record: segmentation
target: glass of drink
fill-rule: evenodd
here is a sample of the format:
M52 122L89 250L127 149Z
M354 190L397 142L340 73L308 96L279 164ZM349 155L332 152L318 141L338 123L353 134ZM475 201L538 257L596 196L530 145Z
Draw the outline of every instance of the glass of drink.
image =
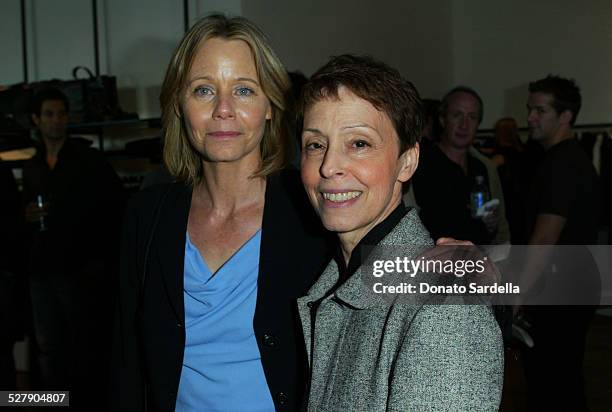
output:
M47 220L49 203L45 195L40 194L36 196L35 207L36 213L38 216L38 231L43 232L48 230L48 222Z

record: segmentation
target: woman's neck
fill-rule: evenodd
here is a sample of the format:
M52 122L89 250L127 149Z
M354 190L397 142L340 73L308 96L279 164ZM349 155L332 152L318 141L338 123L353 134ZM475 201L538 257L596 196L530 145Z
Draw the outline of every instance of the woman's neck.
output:
M194 194L195 198L214 213L221 215L230 215L239 210L264 202L266 182L265 178L253 177L258 166L235 162L230 163L216 162L203 162L203 176L201 182L194 187Z

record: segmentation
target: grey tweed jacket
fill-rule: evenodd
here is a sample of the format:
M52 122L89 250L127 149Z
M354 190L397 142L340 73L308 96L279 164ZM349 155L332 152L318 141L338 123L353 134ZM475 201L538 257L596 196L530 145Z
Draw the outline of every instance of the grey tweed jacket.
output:
M314 328L311 323L311 303L324 297L335 285L339 276L337 265L333 260L305 297L297 300L311 369L311 381L308 411L497 411L500 404L503 382L503 345L500 331L489 307L484 305L421 305L377 301L377 295L367 292L359 270L331 295L322 300L317 310ZM402 246L408 258L415 258L424 247L434 245L415 210L411 210L379 244L389 246Z

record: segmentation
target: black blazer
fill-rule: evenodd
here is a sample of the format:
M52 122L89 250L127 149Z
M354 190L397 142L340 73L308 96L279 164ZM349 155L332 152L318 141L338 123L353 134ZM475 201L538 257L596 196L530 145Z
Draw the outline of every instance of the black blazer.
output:
M137 194L129 203L124 229L118 310L115 328L111 389L111 409L121 411L174 411L181 371L185 344L183 285L184 252L192 188L177 183L156 186ZM307 360L295 300L307 291L330 258L330 241L325 238L318 219L308 203L297 173L285 171L267 179L260 254L257 302L254 319L254 329L262 359L263 369L277 410L297 410L303 401L307 379Z

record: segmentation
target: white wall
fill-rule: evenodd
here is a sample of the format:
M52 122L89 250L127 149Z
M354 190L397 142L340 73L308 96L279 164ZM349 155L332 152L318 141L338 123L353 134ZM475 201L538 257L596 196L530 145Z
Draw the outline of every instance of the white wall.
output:
M552 73L576 79L582 90L583 107L578 119L578 124L612 123L612 2L605 0L591 0L587 2L578 2L570 0L558 0L495 2L485 0L453 1L454 74L453 83L472 86L481 93L485 103L485 116L482 127L489 127L501 116L514 116L523 127L526 123L525 107L528 83Z
M255 21L269 37L274 49L289 70L300 70L309 76L331 56L344 53L360 53L369 54L397 68L403 75L414 83L424 97L442 94L452 82L452 42L450 0L434 0L426 2L416 0L408 1L378 0L346 0L328 1L322 0L300 1L266 0L244 0L243 5L243 15Z
M108 51L108 68L106 72L116 75L122 108L127 111L137 111L141 118L160 116L159 96L166 68L174 50L184 34L184 14L182 1L154 0L100 0L106 5L105 12L107 21L106 28L106 39ZM188 4L191 25L201 16L214 11L240 15L240 0L191 0Z
M332 55L349 52L370 54L396 67L417 86L423 97L438 97L455 84L466 84L476 88L485 100L485 117L483 127L489 127L499 116L512 115L523 125L527 82L552 72L576 78L583 90L584 104L578 123L612 122L612 1L594 0L582 4L568 0L493 2L482 0L434 0L427 2L415 0L338 0L334 1L262 0L189 0L191 22L213 10L251 18L263 28L281 59L289 69L311 74ZM129 111L137 111L141 117L159 116L158 95L168 61L183 33L183 2L179 0L98 0L101 72L117 76L122 107ZM91 7L90 0L26 0L28 21L30 81L43 80L53 77L69 78L72 67L79 65L94 66ZM0 0L0 84L10 84L22 81L19 0Z
M20 4L19 0L4 0L0 6L0 57L2 55L0 69L0 85L7 85L17 83L23 81L22 50L21 33L21 23Z
M137 111L142 118L158 116L160 111L158 102L160 88L166 68L172 53L183 34L183 15L182 2L162 0L132 1L117 0L104 0L104 14L106 21L103 39L107 49L107 66L104 72L117 76L121 106L126 111Z
M98 5L100 73L116 75L122 108L127 111L139 113L142 118L159 116L159 91L168 62L174 49L184 33L183 2L178 0L99 0ZM26 0L26 9L29 80L70 79L73 67L83 65L95 71L92 5L90 0ZM23 82L22 51L21 47L20 0L3 0L0 4L0 55L5 56L0 71L0 86ZM190 0L188 5L192 23L200 16L215 11L241 15L241 0Z
M69 78L73 67L80 65L93 67L94 63L92 19L90 3L77 0L64 0L42 1L26 0L26 30L28 54L28 80L59 78ZM0 72L0 84L11 84L23 81L21 22L20 0L3 0L0 9L0 52L3 57ZM81 16L76 20L74 16Z
M29 42L30 56L29 71L31 79L69 78L73 67L81 65L88 66L93 70L94 65L93 32L93 23L91 3L87 1L75 0L56 0L52 1L30 1L30 7L28 7L30 34ZM73 16L82 16L77 19Z

